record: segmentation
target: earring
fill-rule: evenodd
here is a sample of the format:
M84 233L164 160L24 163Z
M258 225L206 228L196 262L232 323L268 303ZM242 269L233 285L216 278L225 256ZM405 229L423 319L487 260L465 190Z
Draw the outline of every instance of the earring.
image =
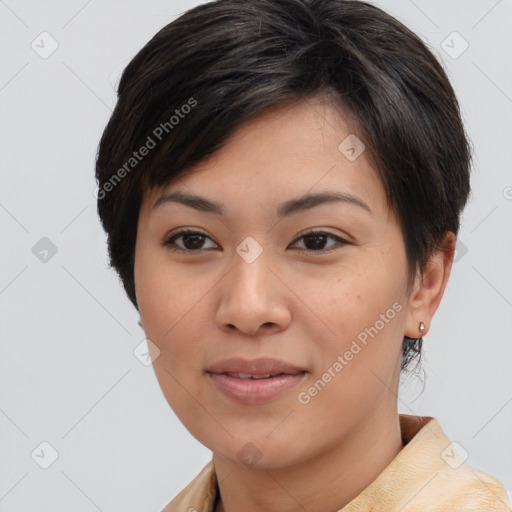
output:
M420 332L422 333L425 329L425 324L422 322L420 322L419 327Z

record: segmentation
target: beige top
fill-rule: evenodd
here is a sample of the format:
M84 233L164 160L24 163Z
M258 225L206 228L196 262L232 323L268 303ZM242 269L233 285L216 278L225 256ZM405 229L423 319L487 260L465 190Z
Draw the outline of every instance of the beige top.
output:
M512 507L504 487L497 479L466 464L457 451L457 445L452 446L436 419L432 417L400 414L400 425L404 447L376 479L348 504L337 512L470 512L511 512ZM219 491L213 461L212 459L191 482L164 508L161 512L214 512Z

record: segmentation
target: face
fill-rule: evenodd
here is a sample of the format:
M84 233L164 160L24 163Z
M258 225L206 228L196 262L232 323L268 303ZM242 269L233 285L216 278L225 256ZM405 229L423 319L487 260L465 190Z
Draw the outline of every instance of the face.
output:
M307 460L351 437L363 425L396 411L402 340L408 312L405 246L399 221L387 205L382 185L368 162L365 150L356 158L359 148L348 136L356 131L339 111L316 99L273 109L242 127L219 152L165 187L147 193L140 212L135 253L135 285L141 319L155 359L153 364L160 386L170 406L191 434L215 453L240 465L247 454L258 458L261 466L276 468ZM176 193L203 198L217 206L198 201L190 204L163 196ZM342 200L296 202L307 195L338 194ZM239 372L262 378L240 379ZM240 359L231 366L223 363L232 358ZM278 360L267 367L261 359ZM276 377L263 377L267 373L281 373Z

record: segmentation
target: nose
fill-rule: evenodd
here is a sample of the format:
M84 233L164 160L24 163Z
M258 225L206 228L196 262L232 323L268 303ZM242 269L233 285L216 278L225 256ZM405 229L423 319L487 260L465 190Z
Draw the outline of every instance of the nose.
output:
M220 329L229 332L236 330L248 335L255 335L262 331L268 334L274 331L279 331L287 328L291 320L291 313L290 309L292 293L284 283L277 266L270 261L269 251L264 251L254 260L244 258L237 253L234 254L232 267L219 284L218 290L220 297L215 317L217 325Z

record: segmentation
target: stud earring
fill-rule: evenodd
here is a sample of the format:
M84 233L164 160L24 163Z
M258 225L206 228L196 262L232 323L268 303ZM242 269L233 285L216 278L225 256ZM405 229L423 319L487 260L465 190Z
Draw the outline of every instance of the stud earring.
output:
M423 332L425 329L425 324L422 322L420 322L419 327L420 332Z

